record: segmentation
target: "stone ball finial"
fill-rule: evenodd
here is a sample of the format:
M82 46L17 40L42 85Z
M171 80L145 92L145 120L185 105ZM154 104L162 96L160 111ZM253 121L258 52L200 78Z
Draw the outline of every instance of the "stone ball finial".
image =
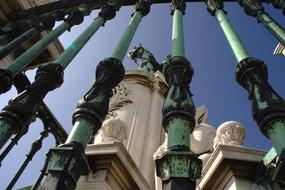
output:
M216 138L214 143L214 147L217 147L218 144L230 145L239 146L243 145L243 142L245 137L246 131L242 123L235 121L228 121L223 123L217 128Z
M196 154L200 154L208 152L212 150L214 140L216 133L216 129L210 125L208 124L203 123L198 125L197 125L194 130L190 137L191 150Z

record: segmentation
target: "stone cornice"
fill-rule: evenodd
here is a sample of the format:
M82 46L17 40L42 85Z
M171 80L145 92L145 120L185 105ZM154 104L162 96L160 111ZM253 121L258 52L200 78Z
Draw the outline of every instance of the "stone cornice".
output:
M215 185L214 189L220 189L232 176L237 175L247 176L253 174L248 170L257 166L257 165L262 159L265 156L266 152L261 150L254 149L237 146L219 145L215 150L206 164L202 171L202 177L200 182L198 185L196 190L208 189L210 184ZM234 167L237 166L237 168Z
M116 156L120 161L136 183L140 189L146 190L150 190L150 186L145 179L137 167L135 163L127 151L122 143L118 142L113 142L115 143L110 143L95 145L88 145L85 151L86 155L87 155L90 166L92 168L93 159L92 157L96 158L100 158L100 156ZM96 163L97 162L93 163L96 164Z

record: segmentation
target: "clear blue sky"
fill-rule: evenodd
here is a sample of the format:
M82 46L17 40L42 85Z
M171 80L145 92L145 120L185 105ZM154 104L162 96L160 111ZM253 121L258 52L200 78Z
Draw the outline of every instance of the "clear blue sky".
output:
M234 73L236 62L223 34L214 17L210 16L207 11L204 3L187 3L187 12L184 18L186 55L196 71L190 86L196 106L205 105L209 108L209 121L216 129L223 121L234 120L242 122L248 130L244 146L267 150L271 147L270 143L260 132L252 118L251 111L251 105L247 98L247 92L236 83ZM110 56L130 19L133 7L123 7L115 19L107 23L104 28L100 29L68 67L65 72L65 81L62 87L48 94L45 101L67 131L70 132L72 127L72 114L80 97L84 95L91 86L94 76L96 65L104 58ZM228 12L229 19L252 56L263 60L268 64L269 72L269 80L273 87L281 96L285 98L285 89L284 85L285 77L285 58L281 56L276 56L272 54L277 44L276 40L262 25L257 23L256 19L245 15L242 8L236 3L225 3L225 8ZM169 4L153 5L150 14L144 18L132 42L130 48L139 43L152 52L159 62L170 53L171 45L171 36L172 18L169 13ZM24 159L26 153L30 147L30 143L37 138L42 127L40 121L32 124L28 135L20 141L20 145L12 151L10 155L3 163L0 173L0 189L4 189L14 173ZM53 140L50 136L43 149L38 154L29 168L23 175L16 187L21 187L34 182L44 161L44 155L53 144ZM87 17L82 25L74 27L71 32L65 34L59 39L66 48L80 32L86 28L93 18L97 16L98 12L94 11L91 16ZM271 5L265 5L266 11L283 26L285 26L285 19L280 10L273 9ZM6 105L8 100L16 95L15 89L1 96L0 107ZM123 64L127 68L134 68L137 66L126 57ZM34 72L28 72L32 80Z

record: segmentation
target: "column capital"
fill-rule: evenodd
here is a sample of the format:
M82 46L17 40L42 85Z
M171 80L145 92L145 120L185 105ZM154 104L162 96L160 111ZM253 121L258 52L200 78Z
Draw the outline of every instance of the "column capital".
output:
M150 11L151 3L149 0L139 0L135 5L135 10L136 12L140 12L142 16L146 16Z
M246 89L249 93L249 98L252 102L252 107L253 117L259 126L263 134L267 136L268 127L270 127L269 123L277 119L285 118L285 103L283 99L276 93L268 82L268 73L266 64L262 61L255 58L250 57L243 60L237 65L236 70L236 79L238 83Z
M113 0L115 1L110 1L102 6L101 9L101 10L98 15L104 19L105 21L113 19L116 15L116 11L118 11L120 7L120 4L118 0Z
M172 0L171 5L171 15L173 15L175 10L177 9L181 11L183 14L184 16L186 8L186 4L184 0Z
M73 124L79 118L83 117L88 120L91 120L99 129L108 112L109 99L112 94L112 90L123 78L125 71L121 61L115 58L106 58L98 64L96 71L96 80L94 84L91 88L78 103L76 110L73 115ZM93 131L97 132L96 130Z
M73 12L69 15L68 16L65 21L66 22L70 25L69 30L70 30L72 26L81 24L84 20L84 13L82 11L78 10Z
M216 11L219 10L223 10L224 7L223 0L206 0L205 4L206 2L208 12L213 16L215 16Z
M239 2L240 6L244 7L245 12L247 15L256 17L258 12L260 11L264 11L264 9L260 0L240 0Z

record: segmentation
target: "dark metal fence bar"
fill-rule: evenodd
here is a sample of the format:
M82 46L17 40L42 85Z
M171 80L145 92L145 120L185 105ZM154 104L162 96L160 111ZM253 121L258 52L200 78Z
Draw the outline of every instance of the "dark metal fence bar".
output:
M83 98L79 102L73 117L73 128L66 142L62 145L51 149L47 155L49 162L48 174L46 178L39 189L56 189L60 188L68 190L74 189L80 176L88 173L89 169L84 150L93 134L97 132L101 126L103 119L107 116L109 100L111 94L112 88L116 86L123 78L124 73L124 69L122 62L132 39L140 22L142 17L148 14L150 7L149 1L141 0L136 5L135 9L136 11L133 16L125 31L115 49L111 57L105 59L98 64L96 72L96 79L95 83Z
M12 52L17 49L21 47L31 39L38 35L41 32L45 30L50 29L54 26L55 22L55 18L53 17L46 17L41 19L43 20L37 23L31 28L13 40L7 44L1 49L0 50L0 60L4 58Z
M256 0L241 0L240 3L241 6L244 7L245 13L250 16L256 17L257 21L263 24L272 35L284 46L285 46L285 29L279 24L266 12L265 11L260 1Z
M39 138L35 141L32 144L31 148L29 152L26 156L26 158L25 160L20 167L11 181L8 185L6 189L7 190L11 190L14 186L24 171L28 165L32 160L35 155L42 147L43 140L48 137L49 129L45 128L41 133Z
M223 2L220 0L207 0L208 9L211 14L216 17L217 21L221 26L227 40L233 51L238 63L235 72L237 81L242 87L248 91L250 100L252 104L252 112L253 118L256 122L264 136L271 140L278 156L274 170L268 173L272 178L272 182L279 182L285 185L285 137L285 103L282 97L279 96L272 88L268 81L268 73L266 64L261 60L251 57L247 52L242 42L234 31L233 27L231 26L223 9ZM259 4L251 5L258 9Z

